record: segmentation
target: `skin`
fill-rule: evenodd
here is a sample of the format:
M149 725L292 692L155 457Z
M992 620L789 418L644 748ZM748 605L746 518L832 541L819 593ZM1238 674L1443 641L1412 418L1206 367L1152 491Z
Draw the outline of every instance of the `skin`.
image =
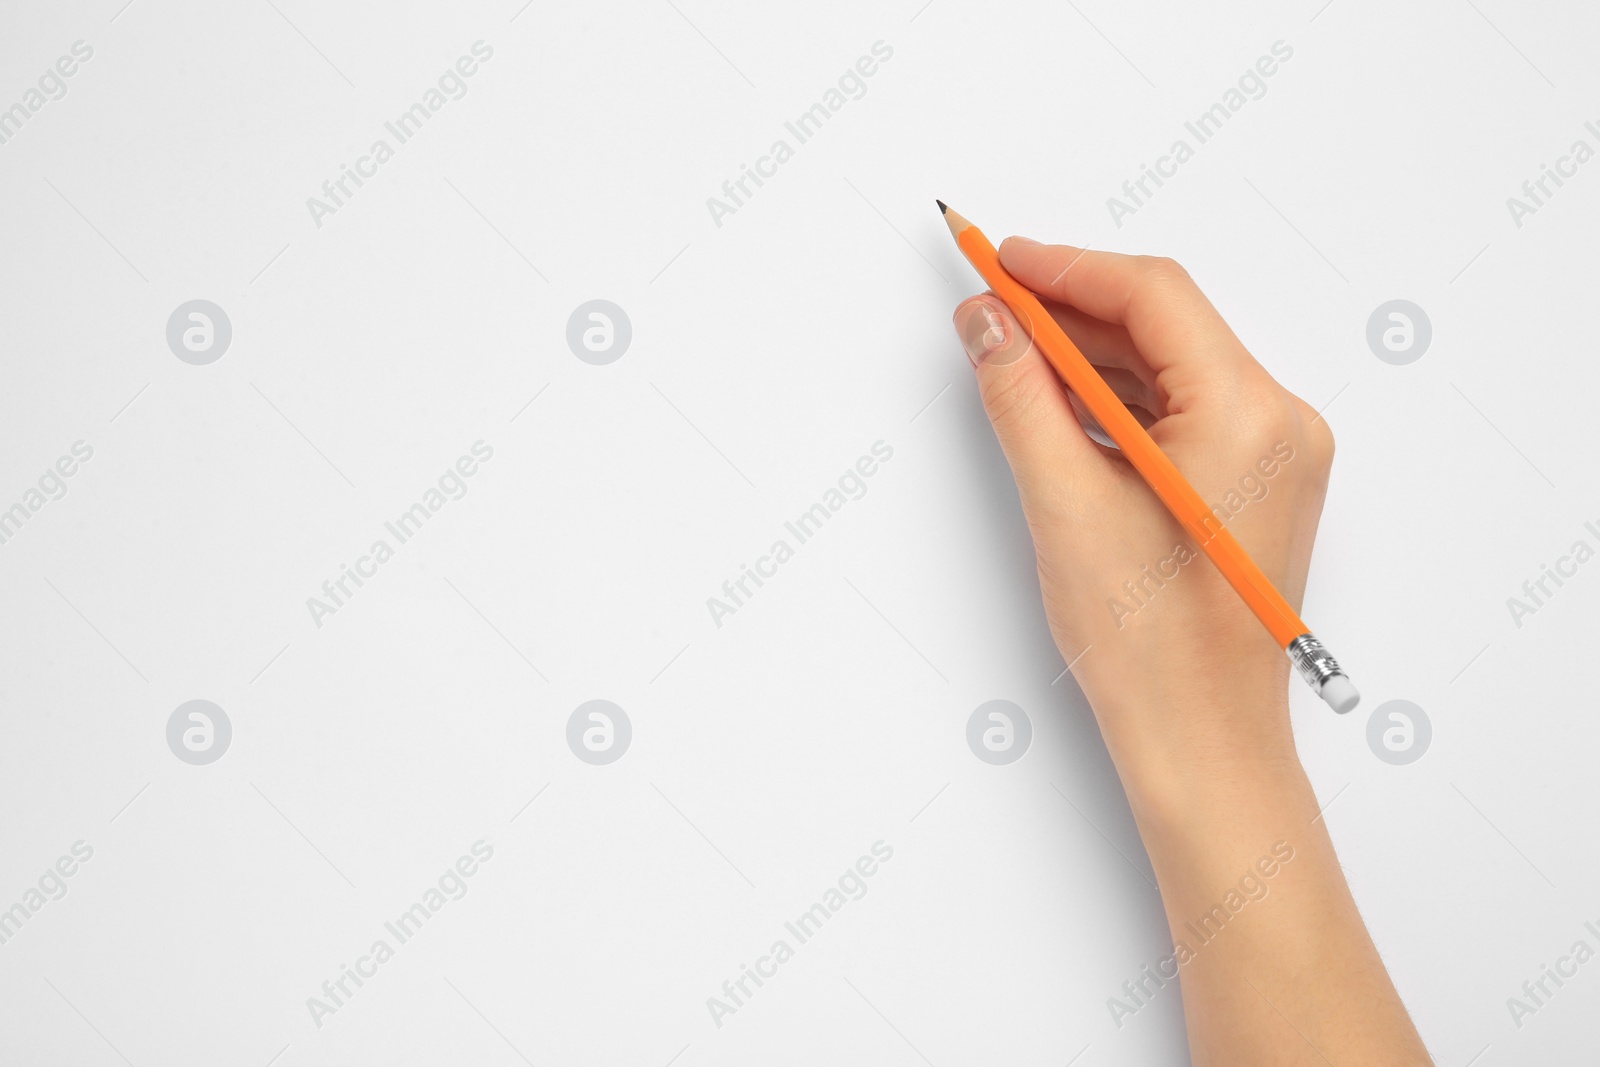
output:
M1036 551L1040 587L1053 636L1093 708L1153 864L1174 941L1189 949L1178 968L1193 1062L1198 1065L1432 1064L1356 908L1294 746L1288 711L1289 660L1126 461L1088 436L1059 378L997 297L985 293L958 306L954 323L973 363L984 405L1013 472ZM999 249L1006 270L1038 294L1061 325L1206 500L1223 506L1226 525L1298 611L1334 453L1333 433L1313 408L1280 386L1250 354L1184 270L1171 260L1120 255L1010 238Z

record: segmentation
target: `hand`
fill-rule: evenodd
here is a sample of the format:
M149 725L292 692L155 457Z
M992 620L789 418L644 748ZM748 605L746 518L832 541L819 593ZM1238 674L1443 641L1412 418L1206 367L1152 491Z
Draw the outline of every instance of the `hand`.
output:
M1431 1063L1351 899L1313 791L1296 757L1287 716L1288 659L1124 458L1090 438L1054 370L996 298L980 295L957 308L956 326L974 362L983 401L1015 477L1034 542L1048 622L1098 718L1156 873L1173 938L1195 1063ZM1006 270L1046 301L1051 313L1289 601L1300 602L1333 454L1332 434L1315 411L1278 385L1252 357L1183 270L1169 260L1051 247L1012 237L998 250ZM1285 860L1272 877L1272 908L1217 906L1269 846ZM1226 937L1196 939L1193 920L1206 914L1228 923Z
M1093 707L1112 755L1129 789L1224 759L1294 760L1285 695L1290 664L1284 653L1121 454L1092 440L1057 374L997 297L988 294L965 301L955 312L955 325L974 364L985 407L1012 469L1035 546L1045 609L1056 642ZM1122 255L1010 238L999 249L1006 270L1039 295L1064 330L1298 611L1334 449L1332 433L1314 409L1281 387L1249 353L1183 269L1170 260Z

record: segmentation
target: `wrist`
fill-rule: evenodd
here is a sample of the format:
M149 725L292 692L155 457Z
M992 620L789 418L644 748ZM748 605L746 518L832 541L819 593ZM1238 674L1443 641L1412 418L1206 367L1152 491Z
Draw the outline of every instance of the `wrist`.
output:
M1280 675L1252 688L1219 695L1201 691L1155 697L1124 693L1092 702L1109 751L1140 824L1180 832L1194 820L1207 820L1242 803L1278 805L1314 797L1294 745L1284 681Z
M1137 757L1117 759L1118 769L1142 836L1150 848L1215 843L1237 831L1253 839L1270 824L1301 827L1309 823L1317 811L1317 800L1292 744L1243 737L1230 743L1196 745L1189 751L1141 752Z

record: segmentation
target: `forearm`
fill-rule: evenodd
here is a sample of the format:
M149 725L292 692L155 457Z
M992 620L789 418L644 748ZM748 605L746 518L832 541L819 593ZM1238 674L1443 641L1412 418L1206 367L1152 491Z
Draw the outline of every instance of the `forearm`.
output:
M1186 766L1175 752L1155 766L1148 752L1118 761L1138 824L1157 876L1172 935L1194 1062L1198 1065L1366 1063L1402 1065L1431 1063L1359 916L1308 781L1292 749L1269 745L1226 765L1214 751Z

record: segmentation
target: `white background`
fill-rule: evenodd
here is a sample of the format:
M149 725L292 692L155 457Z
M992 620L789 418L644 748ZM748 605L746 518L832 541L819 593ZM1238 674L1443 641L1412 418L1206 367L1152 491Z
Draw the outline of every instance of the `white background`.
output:
M1296 683L1295 730L1353 888L1399 988L1441 1065L1571 1063L1599 1056L1600 962L1591 963L1518 1030L1505 1003L1599 921L1593 675L1600 562L1591 563L1518 628L1505 602L1600 520L1594 473L1596 161L1518 228L1505 201L1600 119L1589 7L1485 0L1181 3L869 2L308 3L303 0L77 0L5 7L0 108L82 39L94 56L1 150L0 508L12 506L79 439L95 454L1 549L0 908L12 906L79 839L94 855L0 950L0 1059L9 1064L957 1064L1186 1063L1177 990L1116 1027L1106 998L1170 947L1146 858L1087 707L1047 635L1017 501L948 320L976 285L931 204L941 196L990 231L1172 255L1185 263L1273 374L1326 412L1341 445L1304 612L1365 692L1363 707L1339 719ZM705 604L880 439L895 451L855 500L719 630ZM305 605L479 439L495 450L468 486L320 629ZM1105 204L1280 39L1294 56L1153 200L1117 228ZM894 859L735 1015L714 1026L706 1004L879 839ZM494 859L320 1029L306 1004L480 838ZM494 56L343 208L317 226L305 204L480 39ZM796 156L719 227L705 205L881 39L894 55ZM1025 707L1035 739L1020 763L993 768L966 747L967 716L992 698ZM594 697L627 709L633 746L610 767L581 763L564 741L568 715ZM1366 347L1367 316L1393 297L1425 308L1435 336L1419 362L1391 367ZM1367 715L1390 698L1421 705L1435 730L1425 758L1397 768L1367 748ZM167 349L167 316L196 297L226 309L234 340L219 362L192 367ZM567 316L594 297L625 308L634 338L619 362L592 367L567 349ZM190 767L165 742L169 714L196 697L225 708L235 735L220 762Z

